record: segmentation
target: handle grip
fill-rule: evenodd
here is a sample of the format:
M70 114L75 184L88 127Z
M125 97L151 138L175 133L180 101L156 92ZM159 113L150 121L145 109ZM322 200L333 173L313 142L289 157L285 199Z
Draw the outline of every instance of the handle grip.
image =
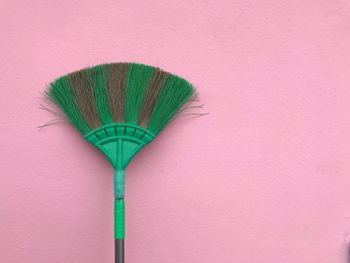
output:
M125 207L124 198L115 198L114 207L114 226L115 248L115 263L124 263L124 249L125 227Z
M116 198L114 204L114 235L115 239L124 239L125 235L125 207L124 198Z

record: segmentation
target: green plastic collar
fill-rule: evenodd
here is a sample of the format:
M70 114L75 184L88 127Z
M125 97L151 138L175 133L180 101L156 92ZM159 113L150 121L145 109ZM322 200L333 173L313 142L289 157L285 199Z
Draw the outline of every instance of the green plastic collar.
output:
M137 125L126 123L115 123L106 125L91 131L84 138L102 151L116 170L124 170L127 166L135 154L144 146L155 138L154 134L144 128Z
M122 198L124 197L125 187L125 170L115 170L114 175L114 194L115 198Z

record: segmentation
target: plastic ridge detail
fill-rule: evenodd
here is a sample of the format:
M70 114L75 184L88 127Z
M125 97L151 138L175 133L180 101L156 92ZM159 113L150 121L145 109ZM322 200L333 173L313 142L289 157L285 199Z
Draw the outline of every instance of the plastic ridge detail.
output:
M124 170L127 166L133 157L138 151L155 138L154 134L144 128L134 124L126 123L112 123L114 124L105 125L93 130L87 134L86 133L85 139L95 146L101 150L108 159L112 165L116 170Z

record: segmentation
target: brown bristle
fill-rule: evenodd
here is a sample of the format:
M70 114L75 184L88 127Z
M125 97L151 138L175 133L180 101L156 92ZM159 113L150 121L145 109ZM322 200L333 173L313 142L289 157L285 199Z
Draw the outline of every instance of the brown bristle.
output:
M86 76L84 70L83 70L68 74L68 78L73 91L75 94L75 100L78 106L83 117L86 121L88 125L92 130L100 126L101 126L101 122L97 114L96 109L94 106L94 102L93 85L92 79Z
M153 109L160 91L169 75L170 74L159 69L156 69L153 74L148 84L148 87L144 98L142 107L140 112L139 121L139 125L145 127L147 127L148 122L152 113Z
M128 63L115 63L111 64L104 68L105 73L104 73L108 80L107 83L107 88L110 110L111 115L114 122L124 122L124 104L125 90L126 82L128 67Z

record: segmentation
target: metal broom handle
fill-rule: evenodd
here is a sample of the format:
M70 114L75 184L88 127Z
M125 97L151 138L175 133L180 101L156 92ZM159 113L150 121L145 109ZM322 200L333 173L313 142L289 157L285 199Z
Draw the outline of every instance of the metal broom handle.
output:
M125 263L124 256L124 249L125 227L125 214L124 191L124 187L125 183L124 182L125 174L124 170L115 170L114 177L114 192L115 196L114 207L114 226L115 248L115 263Z

